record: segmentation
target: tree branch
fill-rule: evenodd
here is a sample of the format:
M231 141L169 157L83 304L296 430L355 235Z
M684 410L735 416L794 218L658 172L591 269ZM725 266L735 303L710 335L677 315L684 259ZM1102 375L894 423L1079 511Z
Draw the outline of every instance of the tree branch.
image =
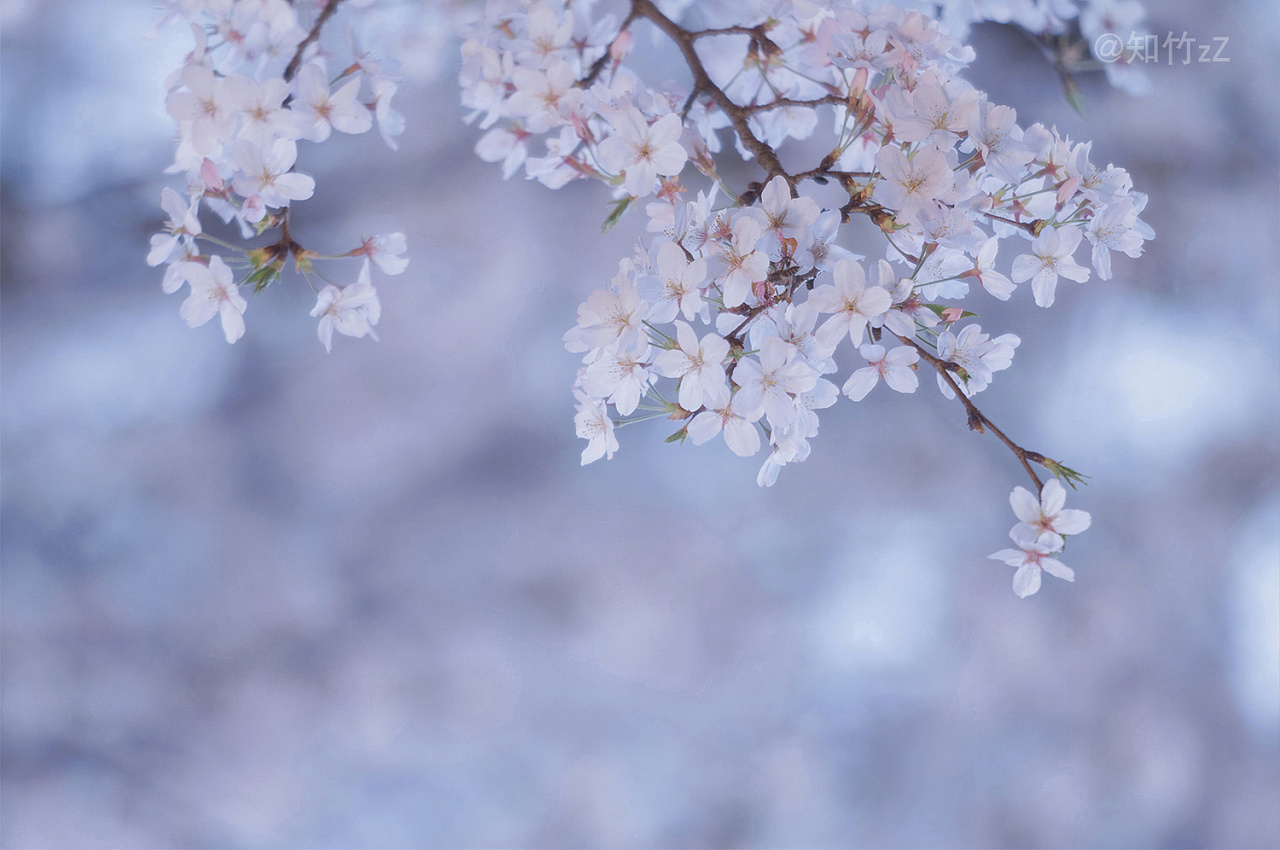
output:
M298 46L282 77L287 81L291 81L299 69L304 54L308 47L317 40L324 25L334 13L341 0L327 0L325 8L321 12L311 30Z
M648 19L676 43L694 77L694 91L708 94L729 117L744 146L753 153L767 172L769 177L782 176L792 185L794 181L785 170L773 149L755 136L749 125L747 110L732 101L724 91L711 79L695 49L696 36L678 25L659 10L652 0L632 0L631 16Z
M893 333L896 338L916 349L920 357L932 365L944 379L964 406L968 415L968 427L981 433L988 429L1005 444L1018 459L1036 486L1038 494L1044 484L1032 468L1031 463L1043 463L1046 459L1043 455L1023 448L1014 442L982 413L964 392L951 373L956 366L938 357L920 345L915 340Z

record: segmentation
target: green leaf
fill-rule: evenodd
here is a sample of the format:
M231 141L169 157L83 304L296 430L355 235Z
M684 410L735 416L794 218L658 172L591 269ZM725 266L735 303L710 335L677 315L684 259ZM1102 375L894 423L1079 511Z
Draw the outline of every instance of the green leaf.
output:
M617 223L635 198L627 197L613 203L613 209L605 219L602 226L602 232L607 233Z
M678 442L683 443L687 436L687 425L665 439L663 443L671 443Z
M1083 93L1078 85L1070 74L1064 73L1062 77L1062 81L1065 95L1069 104L1078 115L1082 118L1086 116L1086 104Z
M1047 469L1073 489L1077 489L1077 483L1084 485L1088 483L1085 480L1091 477L1072 469L1059 462L1049 459L1045 459L1042 464Z

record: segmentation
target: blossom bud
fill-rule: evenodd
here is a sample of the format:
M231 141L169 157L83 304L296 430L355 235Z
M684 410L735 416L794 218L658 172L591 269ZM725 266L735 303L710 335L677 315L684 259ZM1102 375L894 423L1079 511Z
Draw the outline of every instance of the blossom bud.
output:
M221 194L225 189L225 183L215 163L205 156L200 167L200 175L206 189L206 191L216 194Z
M630 30L623 30L614 40L610 46L609 50L610 56L615 62L621 62L625 60L629 54L634 44L634 36Z

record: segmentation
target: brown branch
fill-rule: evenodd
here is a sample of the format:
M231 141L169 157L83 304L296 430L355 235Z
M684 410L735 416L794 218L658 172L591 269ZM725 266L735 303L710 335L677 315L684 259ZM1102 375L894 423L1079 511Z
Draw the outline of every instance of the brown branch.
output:
M334 13L341 0L327 0L326 6L321 12L312 28L297 48L284 73L285 81L291 81L299 69L305 51L317 40L324 25Z
M847 102L847 98L834 94L829 94L821 97L807 100L801 100L788 97L779 97L764 103L747 104L741 107L744 111L752 113L787 107L807 107L811 108L827 104L842 105Z
M1045 223L1045 220L1039 219L1029 222L1019 222L989 212L985 212L985 217L1017 227L1024 230L1034 237L1038 237Z
M982 413L965 393L951 373L957 366L936 356L912 339L893 333L896 338L916 349L920 357L932 365L948 384L964 406L968 415L968 427L980 433L989 430L1005 444L1018 459L1036 486L1038 494L1044 484L1032 468L1031 463L1043 463L1046 459L1043 455L1023 448L1014 442L997 427L986 415Z
M595 61L585 77L575 84L582 89L588 89L595 81L611 59L611 54L614 43L625 33L637 16L634 7L619 27L617 33L602 56Z
M677 44L694 78L694 90L709 95L729 117L744 146L753 153L771 178L780 175L793 184L792 178L785 170L773 149L755 136L748 123L748 115L744 108L733 102L728 96L710 77L695 49L696 37L662 13L651 0L632 0L631 16L647 18Z

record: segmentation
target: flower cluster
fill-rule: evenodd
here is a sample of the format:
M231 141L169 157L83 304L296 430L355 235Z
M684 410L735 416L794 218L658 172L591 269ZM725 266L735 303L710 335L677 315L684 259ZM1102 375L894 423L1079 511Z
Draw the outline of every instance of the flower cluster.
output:
M1011 505L1020 522L1012 528L1009 535L1017 548L1003 550L988 556L1017 568L1013 580L1013 590L1020 598L1032 595L1040 589L1042 571L1069 582L1074 581L1074 571L1052 556L1061 552L1065 546L1065 537L1085 531L1091 524L1090 514L1085 511L1065 508L1066 491L1055 477L1045 483L1038 498L1025 488L1016 486L1010 497Z
M238 290L247 283L259 291L279 276L290 256L316 292L320 340L329 350L333 332L355 337L372 336L381 308L369 274L371 263L387 274L400 274L407 264L403 234L374 237L341 255L324 255L302 248L289 231L288 208L313 196L315 180L295 170L299 141L324 142L333 133L362 134L376 125L393 150L404 121L391 105L398 85L356 41L353 19L345 52L320 44L320 29L338 8L338 0L321 0L311 5L280 0L168 0L164 23L176 19L188 22L196 44L181 68L169 77L166 109L177 125L178 141L172 171L187 175L185 196L167 188L162 193L162 207L169 217L165 230L152 238L149 265L168 264L162 287L168 294L190 285L180 313L193 328L219 315L227 341L233 343L245 333L243 316L247 303ZM199 216L202 205L227 224L235 222L244 241L278 228L280 240L264 247L242 248L204 231ZM332 284L316 287L314 262L343 257L363 258L357 281L345 287ZM367 2L348 4L355 10L372 5ZM311 30L301 23L309 17Z
M1006 300L1025 282L1040 307L1053 305L1061 279L1083 283L1092 273L1074 257L1087 240L1093 272L1111 278L1111 250L1137 257L1153 232L1139 217L1147 201L1122 168L1094 163L1090 143L1073 143L1054 128L1019 126L1014 109L991 102L960 75L974 54L923 13L842 0L748 4L723 26L689 30L648 0L633 0L623 21L597 14L593 4L494 0L463 46L462 100L485 130L476 153L555 189L577 179L596 179L611 186L616 200L611 220L642 201L650 235L620 266L610 285L588 297L564 343L584 358L575 387L583 464L614 454L621 425L661 417L683 423L669 439L702 444L722 437L732 452L746 457L768 448L756 481L771 486L784 465L806 459L823 411L843 396L862 402L881 380L894 392L913 393L921 361L934 369L943 395L963 397L973 428L998 431L969 401L1012 363L1018 335L991 336L967 320L975 294ZM626 65L641 20L665 34L692 71L693 87L650 87ZM726 128L740 157L757 161L767 178L735 194L716 169ZM812 138L829 126L830 151L813 169L784 169L776 150L784 141ZM884 236L883 257L867 261L850 250L843 226L856 216L866 216ZM684 198L689 163L709 181L693 201ZM1023 461L1061 467L1001 436ZM853 348L865 365L832 380ZM1013 257L1006 273L996 266L1001 242Z

